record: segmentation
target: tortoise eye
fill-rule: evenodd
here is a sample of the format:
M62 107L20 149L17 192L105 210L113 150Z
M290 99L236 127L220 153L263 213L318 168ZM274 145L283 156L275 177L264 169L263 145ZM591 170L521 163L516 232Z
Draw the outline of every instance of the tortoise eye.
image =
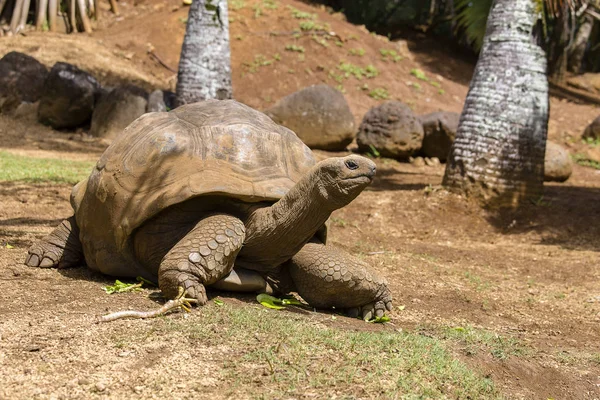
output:
M347 160L346 159L345 164L350 170L355 170L359 168L359 166L355 161L351 160Z

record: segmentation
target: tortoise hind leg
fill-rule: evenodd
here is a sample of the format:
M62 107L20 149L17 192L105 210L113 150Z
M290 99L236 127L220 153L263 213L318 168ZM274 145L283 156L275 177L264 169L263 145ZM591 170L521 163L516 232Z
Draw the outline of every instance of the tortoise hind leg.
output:
M57 228L42 240L35 243L29 248L25 264L32 267L40 267L45 268L52 267L65 268L77 265L83 260L83 251L81 243L79 239L79 229L75 220L75 216L72 216L67 219L63 220Z
M206 304L207 300L205 285L210 285L225 277L231 272L237 255L242 246L245 235L245 227L241 220L233 216L225 214L215 214L202 219L165 255L160 265L158 273L159 287L167 298L175 298L178 294L179 287L183 288L189 296L197 299L200 305Z
M359 312L364 319L383 316L386 310L392 310L392 296L385 279L378 276L368 270L368 265L361 260L336 247L319 243L309 242L286 264L299 294L312 306L322 308L331 308L344 309L355 317Z

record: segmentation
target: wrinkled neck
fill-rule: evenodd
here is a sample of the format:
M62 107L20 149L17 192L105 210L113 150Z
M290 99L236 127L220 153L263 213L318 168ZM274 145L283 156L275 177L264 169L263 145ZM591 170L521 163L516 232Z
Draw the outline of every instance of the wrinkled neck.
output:
M335 208L327 198L321 181L315 170L301 180L281 199L272 206L258 209L249 216L246 225L246 240L238 258L241 262L246 261L259 264L262 266L275 267L290 259L309 240L314 236L316 232L326 221Z

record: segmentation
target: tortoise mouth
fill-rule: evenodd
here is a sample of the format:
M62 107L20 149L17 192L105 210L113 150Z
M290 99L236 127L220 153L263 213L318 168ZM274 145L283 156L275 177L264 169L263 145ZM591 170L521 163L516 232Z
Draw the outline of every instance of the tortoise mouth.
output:
M358 175L351 177L342 179L345 181L350 181L363 182L370 183L373 179L373 174L366 173Z

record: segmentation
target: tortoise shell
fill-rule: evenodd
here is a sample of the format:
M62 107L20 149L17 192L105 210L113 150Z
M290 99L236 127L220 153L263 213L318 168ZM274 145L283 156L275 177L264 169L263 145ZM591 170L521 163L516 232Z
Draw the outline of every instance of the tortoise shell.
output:
M292 131L277 124L261 112L232 100L209 100L203 102L186 105L167 113L148 113L137 119L117 137L102 155L88 179L81 182L74 187L71 198L87 263L92 268L112 275L123 275L123 263L135 263L130 247L132 231L166 208L194 197L206 195L219 195L249 202L277 201L316 163L312 152Z

